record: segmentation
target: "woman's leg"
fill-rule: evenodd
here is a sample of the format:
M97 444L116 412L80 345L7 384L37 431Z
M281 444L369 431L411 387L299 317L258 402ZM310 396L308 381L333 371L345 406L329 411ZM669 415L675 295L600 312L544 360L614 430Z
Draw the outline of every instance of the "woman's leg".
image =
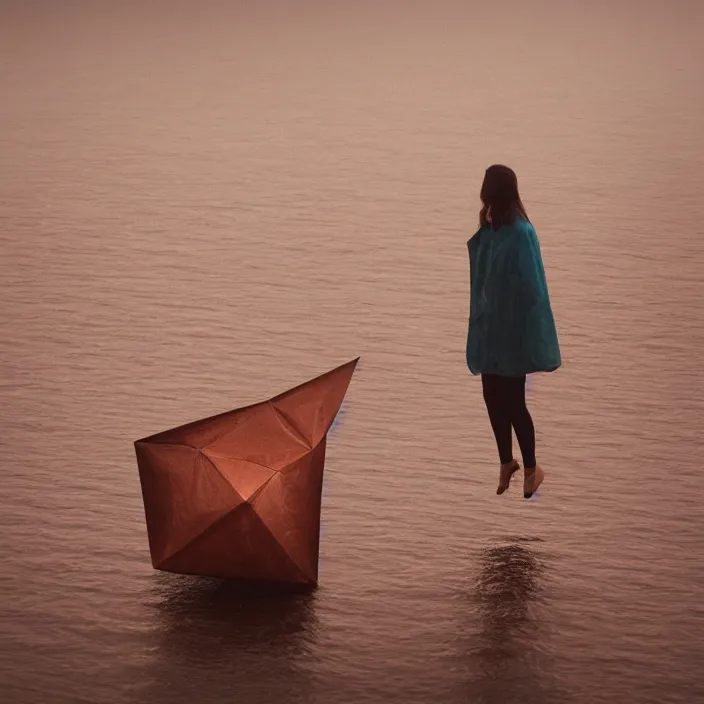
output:
M509 464L513 462L512 441L512 429L510 405L510 400L507 390L506 377L488 374L482 374L482 381L483 395L499 453L501 464Z
M508 389L507 394L509 400L510 416L511 424L515 432L522 455L523 465L526 470L536 467L535 444L535 433L533 421L526 404L525 390L526 382L526 376L505 378Z
M524 481L524 498L530 499L544 479L544 472L537 464L535 454L535 434L533 421L525 403L525 377L512 379L510 392L511 422L517 436L523 459L525 476Z

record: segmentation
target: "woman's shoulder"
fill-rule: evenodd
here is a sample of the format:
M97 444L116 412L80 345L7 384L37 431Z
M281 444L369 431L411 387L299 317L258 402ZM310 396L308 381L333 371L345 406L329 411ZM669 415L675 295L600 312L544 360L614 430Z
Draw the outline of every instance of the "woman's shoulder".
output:
M521 215L517 215L513 224L512 228L515 232L531 236L535 236L536 232L534 227L532 223L526 218Z
M532 246L533 244L537 244L538 239L536 231L532 223L522 216L517 216L514 222L511 226L511 240L519 246Z
M496 231L497 234L501 233L503 236L512 235L526 239L531 240L537 239L537 234L533 225L528 219L518 214L513 223L504 225ZM478 246L483 237L486 233L491 231L491 225L486 225L479 228L467 241L467 246Z
M481 226L467 241L467 245L469 246L478 244L487 228L486 226Z

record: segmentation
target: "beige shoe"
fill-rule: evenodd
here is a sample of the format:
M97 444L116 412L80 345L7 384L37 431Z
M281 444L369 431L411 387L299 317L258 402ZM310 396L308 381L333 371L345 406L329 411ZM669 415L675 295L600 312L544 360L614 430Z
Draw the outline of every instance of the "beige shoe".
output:
M538 464L535 468L525 469L524 478L524 498L528 499L531 498L543 481L545 476L544 472Z
M500 465L500 470L499 483L496 491L497 495L503 494L509 487L512 476L520 467L517 461L513 460L512 462Z

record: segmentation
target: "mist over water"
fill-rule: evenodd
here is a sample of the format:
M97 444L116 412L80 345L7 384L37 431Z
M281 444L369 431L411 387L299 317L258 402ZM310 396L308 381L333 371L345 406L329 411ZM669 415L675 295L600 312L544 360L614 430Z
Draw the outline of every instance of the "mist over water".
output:
M15 703L405 702L686 703L704 701L702 453L704 313L704 140L704 7L700 3L456 2L65 2L0 0L0 479L0 700ZM271 396L357 356L362 357L328 444L322 515L320 588L311 594L289 594L158 573L151 569L133 439ZM466 241L476 227L482 171L496 161L516 169L523 198L540 237L565 367L531 380L529 394L546 481L536 501L525 502L516 486L496 497L497 457L478 381L466 370L464 352L469 300Z

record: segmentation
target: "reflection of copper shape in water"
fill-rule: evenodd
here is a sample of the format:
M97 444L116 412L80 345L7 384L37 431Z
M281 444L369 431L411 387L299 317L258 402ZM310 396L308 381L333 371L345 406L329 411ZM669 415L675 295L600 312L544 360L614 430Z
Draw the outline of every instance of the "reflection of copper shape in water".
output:
M157 570L236 579L254 579L317 584L321 496L327 432L335 419L347 390L358 359L354 360L269 400L181 426L135 442L152 563Z

